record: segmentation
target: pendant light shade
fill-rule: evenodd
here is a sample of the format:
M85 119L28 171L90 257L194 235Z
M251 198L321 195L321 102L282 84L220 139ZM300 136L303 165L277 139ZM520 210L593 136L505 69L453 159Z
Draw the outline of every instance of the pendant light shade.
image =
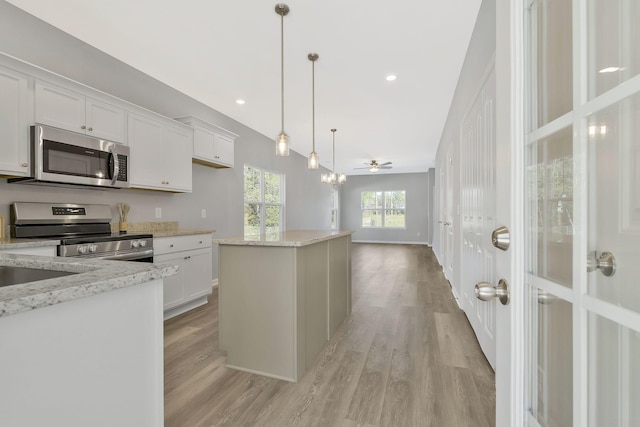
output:
M275 7L275 11L281 18L281 131L275 140L275 148L277 156L289 156L289 137L284 130L284 18L289 12L289 7L285 4L277 4Z
M316 53L309 53L308 58L312 64L312 151L308 158L308 169L319 169L319 159L318 155L315 150L315 62L320 56Z
M346 182L347 178L346 174L342 173L335 173L335 133L337 129L331 129L333 142L333 149L332 168L332 172L328 174L321 174L321 182L331 185L331 186L344 184Z

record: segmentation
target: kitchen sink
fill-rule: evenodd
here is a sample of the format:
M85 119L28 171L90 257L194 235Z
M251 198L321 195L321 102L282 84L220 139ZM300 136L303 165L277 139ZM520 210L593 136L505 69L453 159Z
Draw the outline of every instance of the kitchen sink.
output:
M2 287L24 283L31 282L77 274L78 273L50 270L29 268L10 266L0 266L0 287Z

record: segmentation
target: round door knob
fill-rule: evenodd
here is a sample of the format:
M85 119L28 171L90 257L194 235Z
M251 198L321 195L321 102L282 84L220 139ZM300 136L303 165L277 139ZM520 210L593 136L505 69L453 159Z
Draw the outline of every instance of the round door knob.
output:
M494 298L498 298L503 305L507 305L509 302L509 292L507 280L501 279L496 287L491 284L486 282L480 282L475 285L475 294L477 298L483 301L489 301Z

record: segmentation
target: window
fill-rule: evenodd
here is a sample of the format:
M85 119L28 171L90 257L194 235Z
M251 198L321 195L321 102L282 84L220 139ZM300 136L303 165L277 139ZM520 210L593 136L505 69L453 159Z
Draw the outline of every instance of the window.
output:
M406 207L405 200L405 191L369 191L361 193L362 225L363 228L405 228Z
M283 230L284 204L284 175L244 165L244 239L259 239L262 234L269 238Z
M339 193L337 189L331 189L331 230L337 230L339 227L339 222L338 218L339 212Z

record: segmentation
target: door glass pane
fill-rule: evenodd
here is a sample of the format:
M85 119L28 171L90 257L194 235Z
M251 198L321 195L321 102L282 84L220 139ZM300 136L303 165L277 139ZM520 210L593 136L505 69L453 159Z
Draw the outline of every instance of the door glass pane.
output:
M567 128L531 145L528 173L530 210L531 214L530 223L532 250L530 257L530 273L553 281L568 287L572 287L572 258L574 229L573 224L573 158L572 149L573 145L571 128Z
M640 332L631 330L597 315L591 314L589 320L589 364L589 426L597 427L604 426L640 426L640 358Z
M613 303L640 312L640 293L638 283L640 252L640 96L636 94L606 109L588 117L586 128L589 144L590 179L589 206L589 251L588 256L592 261L603 252L611 252L615 258L616 268L614 274L608 277L604 275L602 269L593 271L588 274L590 294Z
M530 10L532 35L531 40L532 80L532 99L536 104L531 110L534 115L532 119L533 129L540 127L572 110L572 0L534 0Z
M588 4L589 42L588 48L589 72L589 99L593 98L629 79L640 72L640 29L637 24L640 20L640 3L636 0L590 0Z
M530 411L541 426L550 427L561 427L572 426L572 387L572 304L560 299L553 295L537 289L532 289L531 307L532 317L531 325L533 341L531 359L531 394Z

